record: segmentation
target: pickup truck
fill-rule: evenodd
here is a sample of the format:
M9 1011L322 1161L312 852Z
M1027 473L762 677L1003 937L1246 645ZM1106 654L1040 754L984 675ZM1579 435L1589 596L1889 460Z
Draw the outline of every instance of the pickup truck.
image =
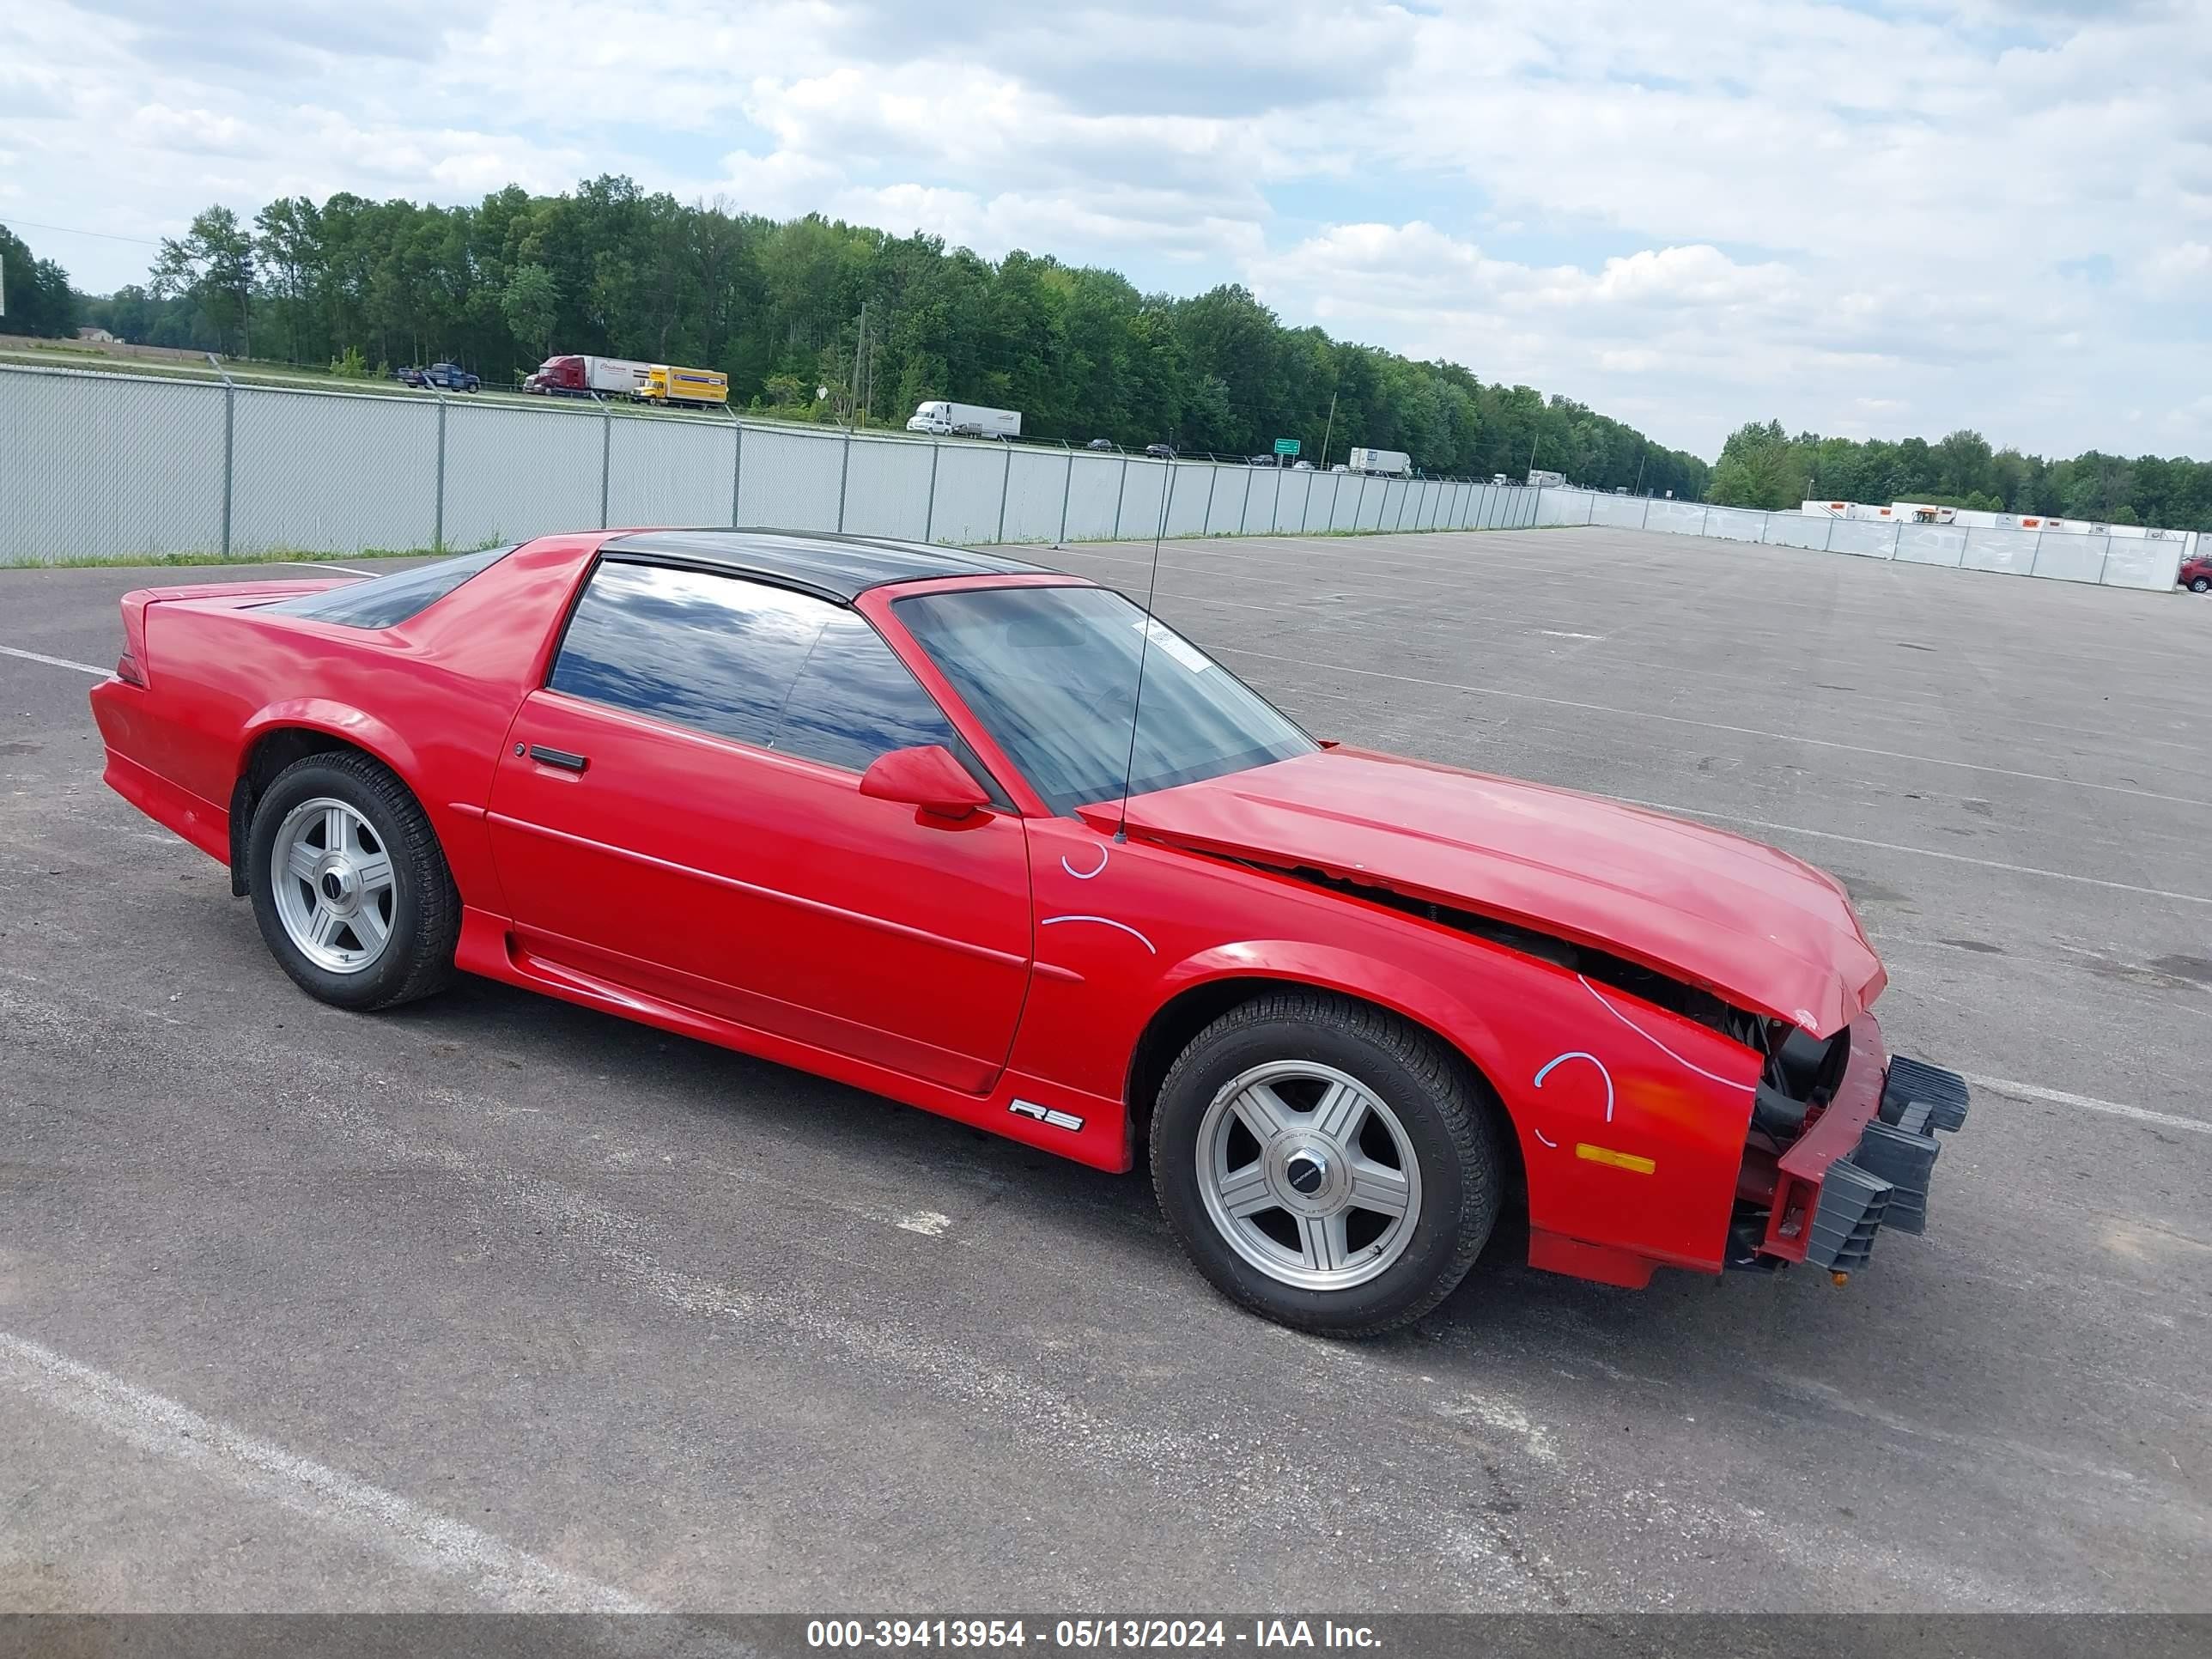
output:
M416 387L438 386L449 391L476 392L481 386L480 377L451 362L438 362L425 368L409 367L398 370L395 377L403 383Z

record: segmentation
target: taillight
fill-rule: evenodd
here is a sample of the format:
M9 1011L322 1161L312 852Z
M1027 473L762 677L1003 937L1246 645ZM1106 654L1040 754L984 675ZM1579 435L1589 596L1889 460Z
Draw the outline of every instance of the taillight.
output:
M126 652L118 658L115 670L116 677L125 683L144 689L146 684L138 664L134 656Z

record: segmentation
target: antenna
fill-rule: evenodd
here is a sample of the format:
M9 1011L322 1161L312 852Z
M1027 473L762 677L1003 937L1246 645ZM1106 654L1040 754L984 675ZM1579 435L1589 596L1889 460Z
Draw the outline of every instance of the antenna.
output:
M1140 635L1140 647L1132 710L1130 738L1125 766L1124 785L1114 839L1118 842L1127 841L1126 819L1133 780L1134 752L1138 739L1146 666L1152 630L1154 625L1153 605L1162 544L1178 465L1173 461L1162 462L1167 474L1155 539Z

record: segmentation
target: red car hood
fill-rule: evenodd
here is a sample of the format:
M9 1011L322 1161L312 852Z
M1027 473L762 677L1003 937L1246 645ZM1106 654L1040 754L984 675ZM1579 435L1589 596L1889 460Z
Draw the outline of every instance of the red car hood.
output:
M1874 1002L1887 979L1838 882L1823 872L1771 847L1680 819L1569 791L1339 746L1131 799L1127 817L1131 835L1284 867L1305 866L1510 921L1624 957L1707 988L1730 1002L1826 1036ZM1111 825L1119 803L1086 809L1085 817Z

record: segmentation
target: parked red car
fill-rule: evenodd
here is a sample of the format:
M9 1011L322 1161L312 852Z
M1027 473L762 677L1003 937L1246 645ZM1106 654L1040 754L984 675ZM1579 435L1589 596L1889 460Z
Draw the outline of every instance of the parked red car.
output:
M116 791L228 866L278 962L309 994L349 1009L386 1008L473 972L833 1077L1111 1170L1148 1157L1166 1218L1200 1268L1230 1296L1283 1322L1345 1335L1386 1329L1431 1309L1466 1273L1504 1212L1520 1213L1534 1266L1637 1287L1655 1268L1809 1263L1840 1276L1866 1260L1879 1226L1920 1231L1938 1129L1963 1121L1966 1092L1955 1074L1887 1055L1870 1007L1885 979L1838 883L1784 854L1708 828L1560 790L1315 741L1198 648L1110 589L992 555L887 541L762 532L643 532L557 536L361 581L240 582L138 591L122 600L125 654L91 696Z
M2179 585L2198 594L2212 591L2212 555L2199 555L2180 563L2176 579Z

